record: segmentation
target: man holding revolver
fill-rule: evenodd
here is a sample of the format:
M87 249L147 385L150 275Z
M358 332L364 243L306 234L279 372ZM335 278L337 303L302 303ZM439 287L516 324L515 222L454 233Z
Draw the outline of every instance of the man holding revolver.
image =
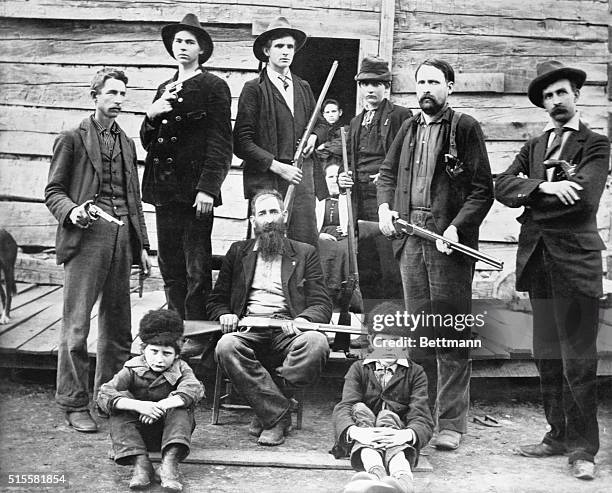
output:
M224 334L216 346L216 357L220 366L256 413L248 432L257 437L260 445L272 446L282 444L291 426L291 395L293 390L313 383L319 376L325 365L329 352L328 339L321 333L313 331L302 333L293 323L303 321L321 323L328 323L331 317L332 305L325 286L318 254L313 246L285 238L285 214L282 197L277 191L261 191L252 198L250 219L256 238L233 243L226 255L216 284L209 298L207 307L211 320L219 320ZM245 331L237 332L238 319L248 315L284 320L282 329L269 327L259 328L252 327Z
M143 274L149 274L150 266L147 251L149 244L141 204L134 143L116 123L126 92L127 78L122 71L106 68L97 72L92 81L90 92L95 105L95 113L82 121L79 127L60 134L55 141L45 197L46 205L58 221L56 249L58 264L65 264L63 321L58 349L56 402L65 413L68 424L79 432L95 432L98 428L89 411L89 361L87 343L92 308L99 296L97 352L94 386L94 401L100 386L111 379L129 357L132 342L129 282L132 261L139 263ZM92 204L114 220L97 219L88 210Z
M496 179L496 199L510 207L526 207L518 220L521 224L517 256L516 281L518 291L528 291L533 311L533 350L535 362L539 372L545 413L550 429L539 443L523 445L517 451L522 455L535 458L567 454L574 477L587 480L594 478L594 458L599 448L599 434L597 418L597 351L596 346L599 318L599 298L602 294L602 251L606 247L598 233L596 215L608 174L610 146L607 138L590 130L578 116L576 105L587 74L583 70L567 67L556 61L548 61L537 65L537 77L529 84L528 97L534 105L545 109L551 118L542 134L529 140L523 147L510 167Z

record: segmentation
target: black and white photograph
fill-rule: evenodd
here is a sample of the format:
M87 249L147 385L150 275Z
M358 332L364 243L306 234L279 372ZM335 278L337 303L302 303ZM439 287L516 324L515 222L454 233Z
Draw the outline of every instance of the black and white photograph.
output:
M612 0L290 0L152 0L0 0L0 492L364 493L604 493L612 490Z

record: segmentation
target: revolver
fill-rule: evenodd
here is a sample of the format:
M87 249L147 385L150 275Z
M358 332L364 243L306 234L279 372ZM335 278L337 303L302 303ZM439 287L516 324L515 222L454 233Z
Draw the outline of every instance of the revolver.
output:
M565 160L553 159L547 159L543 163L547 169L552 168L556 168L561 171L562 174L565 175L565 179L569 179L575 175L576 171L576 164L574 164Z
M84 207L85 211L89 216L94 221L100 218L105 220L119 225L120 226L124 225L124 222L112 216L101 209L101 208L94 204L92 200L89 200L84 203Z

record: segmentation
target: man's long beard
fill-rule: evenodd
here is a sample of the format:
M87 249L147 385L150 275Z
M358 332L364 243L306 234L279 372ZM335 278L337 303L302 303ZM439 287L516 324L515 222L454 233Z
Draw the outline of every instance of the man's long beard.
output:
M286 229L285 222L275 223L255 227L255 232L258 243L258 251L264 261L268 261L272 260L277 256L283 254L284 248L284 241Z

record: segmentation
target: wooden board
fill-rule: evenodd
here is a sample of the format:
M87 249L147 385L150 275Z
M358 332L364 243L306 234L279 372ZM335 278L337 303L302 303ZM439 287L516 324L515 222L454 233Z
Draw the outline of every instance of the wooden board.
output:
M260 448L256 450L216 449L208 449L195 446L188 458L183 462L194 464L226 465L237 466L293 468L299 469L346 470L353 470L348 459L336 459L330 454L315 451L301 452L296 452L284 450L267 450ZM432 472L433 468L426 457L422 455L419 458L419 463L413 472ZM160 461L160 453L152 453L151 457L153 461Z
M104 1L90 2L82 0L29 0L25 6L20 0L5 0L0 6L0 15L5 17L88 20L116 20L120 11L121 21L154 22L166 23L179 20L187 12L194 12L201 21L206 21L205 26L218 23L225 24L260 24L265 27L277 15L284 15L290 18L295 27L305 30L309 35L326 37L331 31L338 37L355 38L379 36L379 1L369 0L357 3L337 2L323 6L312 6L293 2L279 3L269 1L256 4L232 0L211 2L175 1L170 3L162 1L145 2L135 1Z

